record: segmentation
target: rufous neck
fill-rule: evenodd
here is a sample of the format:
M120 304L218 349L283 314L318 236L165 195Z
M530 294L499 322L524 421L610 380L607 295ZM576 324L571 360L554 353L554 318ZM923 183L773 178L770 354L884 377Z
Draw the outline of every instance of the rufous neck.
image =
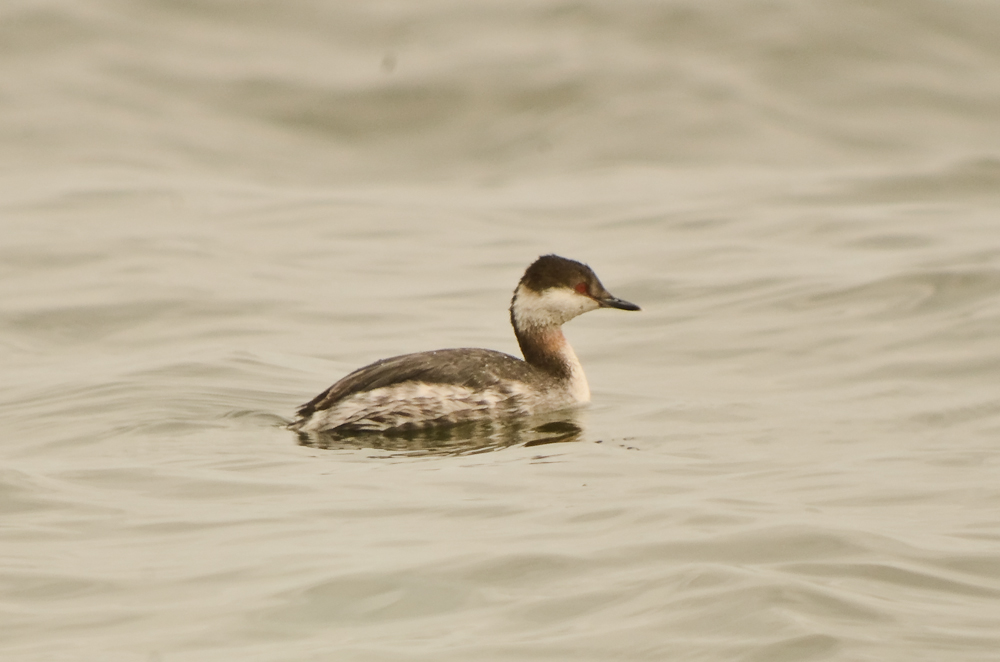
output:
M575 355L559 326L550 327L519 329L515 326L515 335L526 362L548 373L561 378L569 378L572 374L575 361Z

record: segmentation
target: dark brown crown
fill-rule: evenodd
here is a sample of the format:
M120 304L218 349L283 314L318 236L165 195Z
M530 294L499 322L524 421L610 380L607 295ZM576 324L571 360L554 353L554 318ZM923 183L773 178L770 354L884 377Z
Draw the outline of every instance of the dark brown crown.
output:
M599 285L599 281L593 271L585 264L555 255L550 255L541 256L527 268L520 282L524 286L534 291L539 292L552 287L562 287L573 288L580 283L585 283L589 286Z

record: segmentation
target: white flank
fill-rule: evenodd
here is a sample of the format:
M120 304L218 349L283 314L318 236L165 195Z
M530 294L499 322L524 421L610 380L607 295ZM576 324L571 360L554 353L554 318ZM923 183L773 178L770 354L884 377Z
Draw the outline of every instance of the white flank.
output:
M498 389L477 390L462 386L446 384L430 384L419 382L407 382L351 395L328 409L317 411L299 428L307 432L318 432L348 425L356 429L380 431L409 426L416 426L433 421L444 422L456 422L506 413L520 415L530 413L535 403L525 396L529 394L522 385L513 382L508 384L505 392Z

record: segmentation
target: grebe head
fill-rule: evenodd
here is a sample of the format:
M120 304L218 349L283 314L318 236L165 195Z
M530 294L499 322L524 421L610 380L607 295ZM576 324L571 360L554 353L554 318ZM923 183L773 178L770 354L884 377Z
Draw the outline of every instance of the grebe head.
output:
M527 268L515 291L510 310L512 323L517 331L559 326L583 313L603 307L634 311L640 310L639 306L615 297L606 290L590 267L579 262L554 255L546 255L539 258Z

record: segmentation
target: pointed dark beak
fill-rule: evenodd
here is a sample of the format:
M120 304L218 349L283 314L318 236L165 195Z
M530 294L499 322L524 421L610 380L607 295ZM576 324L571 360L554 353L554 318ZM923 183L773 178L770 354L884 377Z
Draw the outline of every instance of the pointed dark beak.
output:
M642 309L639 306L630 302L620 299L609 294L605 296L595 300L602 306L600 307L613 308L630 311L638 311Z

